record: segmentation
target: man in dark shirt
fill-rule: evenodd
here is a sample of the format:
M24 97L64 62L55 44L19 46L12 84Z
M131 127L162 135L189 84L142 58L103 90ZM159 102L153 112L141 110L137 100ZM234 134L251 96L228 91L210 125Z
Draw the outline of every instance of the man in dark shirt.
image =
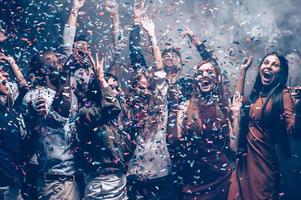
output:
M119 130L118 119L119 115L122 111L116 95L104 77L103 68L103 59L101 64L97 61L95 62L91 56L91 60L94 66L95 76L95 82L98 84L94 86L94 91L100 95L94 95L92 106L83 107L79 112L77 123L77 133L80 145L80 151L82 154L82 167L86 174L86 185L84 197L86 199L114 199L118 200L127 199L126 190L126 182L123 145L123 137Z

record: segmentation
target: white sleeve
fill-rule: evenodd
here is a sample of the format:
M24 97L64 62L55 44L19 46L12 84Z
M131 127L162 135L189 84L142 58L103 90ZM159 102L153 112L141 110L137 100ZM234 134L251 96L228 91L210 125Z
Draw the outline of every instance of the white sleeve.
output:
M64 28L63 37L63 46L65 53L67 57L71 55L72 54L72 50L75 37L76 31L76 27L72 26L68 25L70 24L65 24Z
M9 93L10 93L12 97L14 102L15 102L19 94L18 84L14 82L8 82L8 87Z
M164 87L164 85L166 81L166 75L167 75L165 71L163 70L159 70L161 71L156 71L154 74L154 78L156 85L156 87Z

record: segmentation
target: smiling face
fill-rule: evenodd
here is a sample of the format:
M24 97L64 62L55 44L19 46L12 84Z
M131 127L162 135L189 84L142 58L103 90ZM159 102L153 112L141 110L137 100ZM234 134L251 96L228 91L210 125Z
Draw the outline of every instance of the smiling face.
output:
M91 54L91 48L88 42L86 41L79 40L74 43L73 53L74 59L75 57L75 62L77 66L77 68L84 68L86 69L90 67L90 60L88 55Z
M50 71L58 70L62 70L63 66L63 65L60 59L58 54L52 51L47 52L43 53L43 60L45 67L45 69L42 68L43 71L44 69L46 74L52 72Z
M50 52L45 52L43 55L43 65L39 70L41 74L45 77L48 76L50 80L53 85L57 86L59 85L60 75L61 70L62 72L63 66L59 57L55 52L49 51Z
M169 52L163 55L163 61L165 66L169 67L176 66L180 66L181 64L181 58L174 52Z
M217 87L217 85L218 81L216 72L214 66L209 62L207 62L197 67L196 75L195 78L199 87L200 91L204 93L208 93L212 91L213 91L213 89Z
M280 61L278 57L274 55L268 55L263 61L260 67L260 75L261 81L264 86L267 86L272 84L276 78L277 75L280 71Z
M164 68L166 73L168 74L172 74L176 75L181 70L182 66L182 61L178 54L174 52L170 51L171 52L167 52L162 55L163 61L165 67Z
M144 101L149 99L151 93L150 88L150 84L146 76L142 75L139 79L137 83L137 84L134 89L136 94L138 98Z

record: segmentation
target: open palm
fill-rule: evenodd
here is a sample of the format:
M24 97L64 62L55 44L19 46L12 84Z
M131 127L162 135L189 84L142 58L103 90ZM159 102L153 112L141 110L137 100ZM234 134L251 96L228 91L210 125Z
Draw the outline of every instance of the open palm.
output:
M73 8L78 9L80 9L82 6L83 8L83 6L85 2L85 0L73 0Z

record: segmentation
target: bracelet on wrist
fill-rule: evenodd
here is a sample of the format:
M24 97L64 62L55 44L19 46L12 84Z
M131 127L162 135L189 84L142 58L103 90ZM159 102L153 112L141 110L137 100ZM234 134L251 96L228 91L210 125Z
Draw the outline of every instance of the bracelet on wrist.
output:
M13 65L17 63L13 60L7 60L8 64Z
M72 8L71 11L72 14L77 15L78 15L78 13L79 9L75 8Z
M17 79L16 81L19 85L24 79L24 77L20 78L22 79Z

